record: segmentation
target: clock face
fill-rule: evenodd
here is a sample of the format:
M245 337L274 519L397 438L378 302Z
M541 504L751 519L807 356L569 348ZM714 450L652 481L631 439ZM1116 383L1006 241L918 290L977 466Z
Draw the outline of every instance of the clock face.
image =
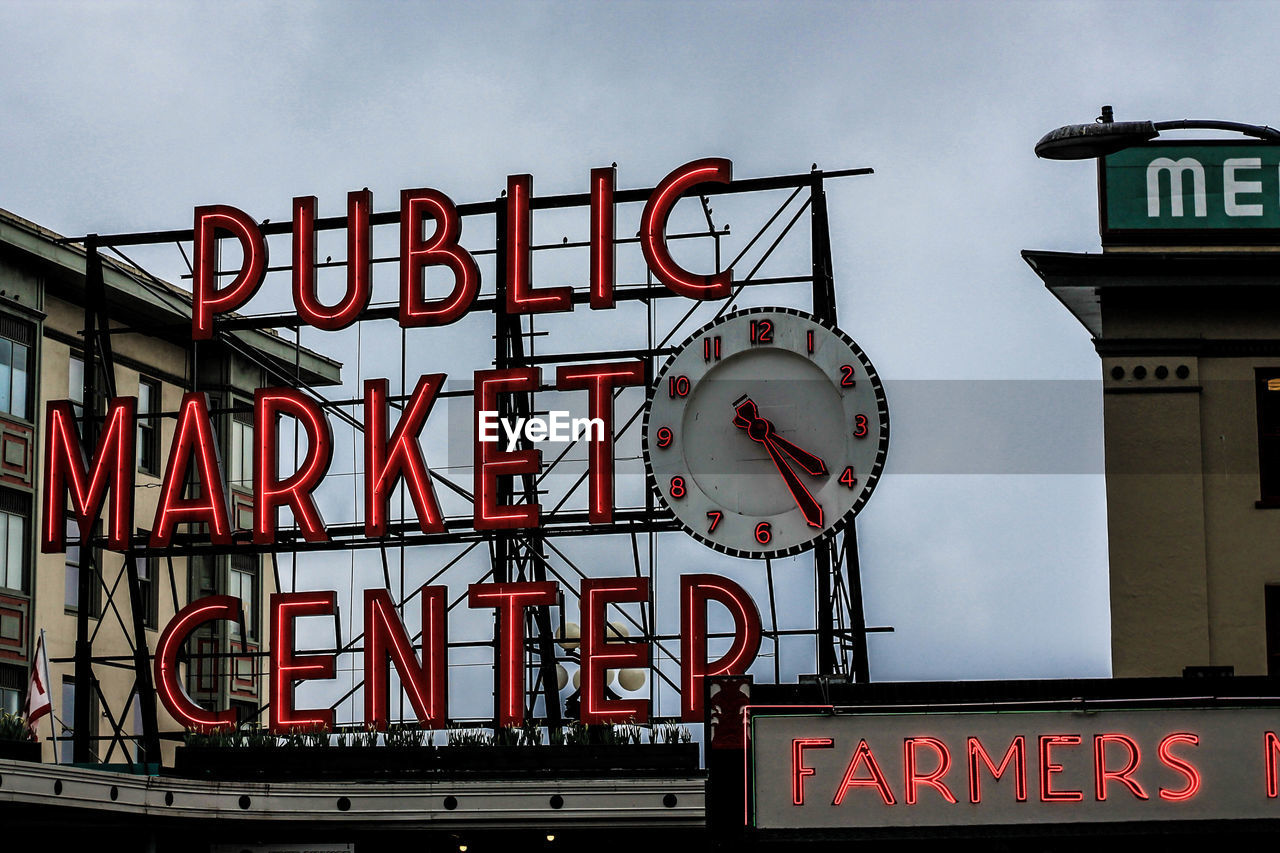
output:
M874 368L853 340L841 331L804 312L785 308L753 308L730 314L704 327L684 342L664 366L650 395L644 426L645 460L654 489L690 534L717 551L747 558L779 557L800 552L846 525L867 501L880 476L888 447L889 425L886 398Z

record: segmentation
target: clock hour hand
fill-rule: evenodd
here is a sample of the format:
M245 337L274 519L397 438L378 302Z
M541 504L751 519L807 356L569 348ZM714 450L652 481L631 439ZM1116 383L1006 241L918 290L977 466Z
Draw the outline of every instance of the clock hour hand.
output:
M748 398L739 398L736 404L736 414L733 421L735 425L747 431L749 437L765 446L807 523L810 527L821 528L823 515L822 508L800 480L781 453L783 453L775 443L776 437L771 423L766 419L760 417L754 403Z
M759 420L768 425L768 436L775 446L796 461L808 473L813 476L821 476L827 473L825 462L819 457L803 449L774 431L770 422L760 417L755 404L748 396L744 395L735 402L736 409L734 424L746 430L754 420Z

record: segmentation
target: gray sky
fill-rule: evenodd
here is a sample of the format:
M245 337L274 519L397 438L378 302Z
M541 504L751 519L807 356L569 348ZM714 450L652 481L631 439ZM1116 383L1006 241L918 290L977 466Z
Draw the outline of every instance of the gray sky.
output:
M1109 675L1105 500L1101 475L1100 369L1087 335L1019 259L1020 249L1098 250L1093 164L1048 163L1033 157L1034 141L1057 125L1090 121L1103 103L1115 104L1117 119L1217 118L1276 125L1280 96L1267 84L1280 25L1280 7L1272 3L1079 2L611 3L31 3L8 0L0 5L0 206L65 234L189 227L194 205L226 202L262 218L289 219L292 196L315 194L323 216L340 213L347 191L369 186L377 210L394 208L401 188L433 186L460 202L495 198L509 173L530 172L538 194L584 191L589 168L617 162L621 187L651 186L676 165L704 155L730 157L737 178L870 165L877 174L828 184L840 319L888 381L893 424L889 474L859 519L868 622L898 629L870 641L876 679ZM350 338L315 336L303 340L354 365ZM673 545L682 559L701 560L702 548Z

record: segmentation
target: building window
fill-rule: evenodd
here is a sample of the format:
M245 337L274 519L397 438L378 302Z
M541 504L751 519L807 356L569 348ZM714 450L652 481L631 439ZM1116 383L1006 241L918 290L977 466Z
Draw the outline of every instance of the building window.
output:
M243 412L237 411L231 414L230 434L229 485L236 488L250 490L253 486L253 414L248 411ZM237 401L237 406L246 404L242 404Z
M73 413L77 419L83 417L84 411L84 395L85 365L82 357L73 353L69 360L68 385L67 396L72 403Z
M31 510L31 495L0 487L0 585L7 589L22 592L27 592L27 548Z
M1259 465L1261 499L1258 503L1263 506L1280 506L1280 367L1255 370L1258 431Z
M255 555L233 554L230 559L228 594L239 598L242 603L247 639L255 639L258 635L258 621L257 592L259 557ZM240 638L240 625L232 625L231 637Z
M138 460L137 465L140 472L158 476L160 448L158 414L161 410L160 401L160 382L145 378L140 378L138 391L136 448Z
M1280 676L1280 585L1266 585L1265 590L1265 624L1266 638L1267 672L1268 676Z
M0 665L0 710L10 714L19 714L26 687L26 673L23 667L8 665Z
M66 521L65 581L64 606L69 610L78 610L80 603L80 580L82 567L87 565L87 556L93 556L96 566L98 553L96 549L90 555L86 555L79 540L80 536L79 524L73 516L69 516ZM99 590L95 582L91 587L91 597L88 603L90 615L96 616L98 612ZM95 523L95 537L100 523Z
M142 614L144 626L148 628L157 628L157 586L156 579L159 569L159 558L137 556L135 560L135 564L143 610ZM139 531L144 538L148 536L148 531Z
M34 327L30 324L12 317L0 316L0 412L30 420L29 402L32 378L31 369L34 365L32 350L34 343Z
M73 676L63 676L61 683L61 707L55 709L58 720L58 728L60 732L58 739L58 757L60 763L69 764L74 761L74 729L76 686ZM98 711L96 698L90 693L90 728L89 735L91 756L97 751L97 721Z

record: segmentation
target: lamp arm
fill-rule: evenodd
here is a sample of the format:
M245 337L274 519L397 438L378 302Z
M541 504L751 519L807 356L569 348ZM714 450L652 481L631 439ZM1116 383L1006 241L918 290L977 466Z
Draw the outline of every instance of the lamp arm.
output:
M1280 140L1280 132L1268 126L1260 126L1236 122L1213 120L1201 120L1185 119L1181 120L1155 122L1153 126L1158 131L1181 129L1210 129L1232 131L1264 140Z

